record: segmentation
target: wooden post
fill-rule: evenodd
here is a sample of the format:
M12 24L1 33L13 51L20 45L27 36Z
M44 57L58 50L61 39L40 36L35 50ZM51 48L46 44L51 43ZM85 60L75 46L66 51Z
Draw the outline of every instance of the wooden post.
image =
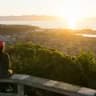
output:
M20 84L18 84L17 87L17 93L18 95L16 96L24 96L24 85Z

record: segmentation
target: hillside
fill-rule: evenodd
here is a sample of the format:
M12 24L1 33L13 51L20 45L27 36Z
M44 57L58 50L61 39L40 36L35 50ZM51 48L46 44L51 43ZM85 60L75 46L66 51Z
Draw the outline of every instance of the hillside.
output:
M66 55L59 51L54 49L51 49L37 45L35 45L31 43L20 43L13 46L9 46L9 48L7 50L11 58L12 68L14 71L14 73L27 74L34 76L36 76L50 79L62 81L73 84L77 85L82 86L93 88L95 88L96 90L96 59L93 53L91 52L82 52L78 54L75 56L70 55Z

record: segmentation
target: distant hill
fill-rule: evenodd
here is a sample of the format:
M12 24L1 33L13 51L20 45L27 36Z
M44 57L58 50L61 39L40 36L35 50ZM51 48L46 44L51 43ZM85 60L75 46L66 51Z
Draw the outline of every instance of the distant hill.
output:
M46 20L50 21L48 20L52 21L60 19L58 18L60 17L52 16L45 16L41 15L43 16L39 16L31 15L33 16L29 15L31 16L0 16L0 21L9 20L18 20L16 21L21 20L26 20L24 21L28 20L26 21L31 20L36 20L34 21L39 20Z

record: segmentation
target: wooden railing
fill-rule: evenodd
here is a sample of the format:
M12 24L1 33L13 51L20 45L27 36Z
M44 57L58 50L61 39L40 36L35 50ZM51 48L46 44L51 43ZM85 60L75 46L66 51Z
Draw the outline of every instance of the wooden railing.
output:
M47 90L48 92L52 92L64 95L65 96L96 96L96 90L91 89L83 87L77 86L72 85L67 83L61 82L56 81L52 80L45 79L32 76L19 74L15 74L9 79L2 79L1 78L0 83L12 83L17 85L17 93L0 93L0 96L25 96L24 91L24 86L29 86L33 88L38 88L40 89Z

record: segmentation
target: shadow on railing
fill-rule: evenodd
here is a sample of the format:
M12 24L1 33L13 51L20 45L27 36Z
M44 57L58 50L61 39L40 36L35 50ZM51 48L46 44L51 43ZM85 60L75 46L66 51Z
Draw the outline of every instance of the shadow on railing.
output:
M31 76L27 75L18 74L14 74L10 79L2 79L1 78L0 83L7 83L14 84L18 87L15 87L17 91L15 92L10 93L6 93L0 92L0 96L29 96L24 93L26 92L24 91L29 90L30 90L31 86L33 88L41 89L39 90L45 90L49 92L52 92L58 94L62 94L59 96L63 95L61 96L96 96L96 90L91 89L83 87L77 86L72 85L67 83L61 82L56 81L52 80L45 79ZM26 89L25 86L28 86L28 88ZM30 96L34 96L35 95L30 95ZM49 96L51 95L46 95ZM58 96L60 95L55 95Z

